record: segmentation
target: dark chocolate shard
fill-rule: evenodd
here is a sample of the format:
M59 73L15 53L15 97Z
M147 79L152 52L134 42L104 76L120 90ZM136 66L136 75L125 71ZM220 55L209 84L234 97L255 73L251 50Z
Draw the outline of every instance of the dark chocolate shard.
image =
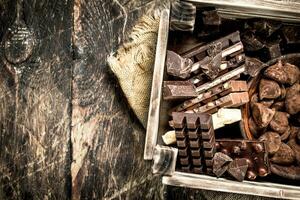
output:
M187 81L164 81L163 86L163 96L164 100L171 100L182 99L186 99L199 96L196 94L196 89L194 85Z
M189 76L189 72L193 64L192 60L188 58L184 58L172 51L167 51L166 61L167 73L172 76L178 77L184 79L188 77Z
M293 150L286 144L285 143L281 143L279 150L276 152L270 160L271 160L271 162L282 165L289 165L293 163L295 159L295 154Z
M284 25L281 30L282 30L283 35L287 44L291 44L300 43L300 26L288 25Z
M263 79L262 78L259 84L259 96L260 100L267 99L275 99L279 97L280 97L281 93L281 89L280 85L276 82L271 80Z
M235 159L229 164L227 172L240 182L244 180L248 167L248 164L245 158L239 158Z
M241 39L245 47L245 50L248 51L257 51L265 47L265 45L260 41L261 40L257 38L252 31L247 31L242 34Z
M265 142L266 146L267 149L269 154L275 154L279 149L281 145L281 139L279 134L275 132L269 132L271 131L267 132L261 136L260 136L258 140L262 142Z
M246 71L245 73L251 76L252 77L253 77L257 76L259 72L260 72L264 65L264 63L259 60L260 59L250 57L246 57L245 60Z
M266 45L267 49L270 59L274 59L280 57L282 55L281 52L281 48L279 43L270 43L272 44L268 44Z
M270 165L272 173L273 173L281 177L293 180L300 180L300 167L298 166L293 166L295 165L289 166L283 166L271 163L271 165Z
M216 26L221 25L221 17L219 16L217 11L215 10L212 10L208 11L204 11L202 12L203 18L202 18L204 26L205 25L211 25Z
M260 19L260 20L254 22L253 25L254 30L255 28L256 33L262 35L264 37L270 37L275 31L279 30L282 24L282 23L275 21L268 20L264 19Z
M292 115L297 114L299 111L300 113L300 84L297 83L295 84L287 90L285 105L286 109L287 112Z
M226 171L228 168L229 163L233 161L230 157L225 154L218 152L219 153L215 153L213 160L213 172L217 177L221 177Z
M275 116L275 111L271 109L267 108L267 107L260 103L254 103L252 107L252 115L254 120L256 124L259 128L263 128L267 127L273 118L274 114Z

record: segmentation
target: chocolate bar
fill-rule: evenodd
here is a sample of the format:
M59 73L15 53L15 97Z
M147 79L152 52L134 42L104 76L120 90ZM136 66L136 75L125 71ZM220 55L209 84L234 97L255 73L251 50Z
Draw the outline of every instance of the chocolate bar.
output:
M217 152L221 152L227 155L234 160L235 159L246 159L247 166L246 178L250 180L254 180L258 176L263 177L270 173L270 169L268 159L268 153L264 142L253 141L245 140L229 140L221 139L216 141L216 146ZM237 163L232 165L231 175L232 175L239 180L241 180L241 174L237 169L233 169L239 167L243 172L245 165L244 161L236 161Z
M188 100L172 109L171 108L171 112L179 112L183 111L196 104L203 102L203 104L205 104L209 102L214 96L218 95L223 96L228 94L232 92L243 92L248 91L248 87L246 81L238 81L232 80L213 88L209 91L201 94L196 97L196 98L189 100Z
M173 126L175 130L178 152L178 161L180 165L180 169L184 171L196 173L200 173L210 171L212 171L212 159L216 151L215 144L215 140L214 133L212 125L212 119L210 115L206 114L193 114L173 112L172 114L173 120Z
M241 41L239 31L237 31L235 32L230 34L224 37L214 41L207 45L202 46L194 48L187 52L182 55L182 57L187 58L191 58L199 54L204 55L203 57L205 57L206 52L211 46L211 44L214 44L221 43L222 51L230 46L230 44L235 44Z
M188 81L164 81L163 84L163 96L164 100L184 99L193 98L191 97L196 97L197 95L195 86Z
M186 112L201 113L207 113L211 114L217 112L219 108L226 107L237 107L249 102L249 97L248 92L241 92L237 93L231 93L225 96L213 101L209 102L206 104L202 106L202 105L197 104L193 106L188 108ZM200 106L198 107L197 107L198 105Z

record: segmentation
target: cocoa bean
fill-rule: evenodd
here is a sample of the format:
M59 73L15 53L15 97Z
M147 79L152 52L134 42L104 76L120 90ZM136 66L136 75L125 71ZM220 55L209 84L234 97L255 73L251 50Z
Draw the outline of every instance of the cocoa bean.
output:
M274 132L266 132L266 133L261 136L260 136L258 140L261 141L265 142L267 150L270 155L275 154L279 149L281 145L281 139L279 134Z
M279 149L270 160L274 163L284 165L289 165L293 163L295 159L295 154L293 150L292 150L290 146L282 142Z

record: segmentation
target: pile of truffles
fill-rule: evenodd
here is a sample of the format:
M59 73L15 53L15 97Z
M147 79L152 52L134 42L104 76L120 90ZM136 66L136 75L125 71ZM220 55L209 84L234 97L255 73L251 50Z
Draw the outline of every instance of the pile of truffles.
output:
M258 92L253 94L251 98L250 105L251 115L248 122L250 131L255 138L266 143L267 148L271 165L271 170L273 173L286 178L293 179L300 179L300 132L298 127L300 123L300 86L299 81L300 75L300 71L298 67L289 63L284 63L279 61L262 72L263 76L257 84L256 83Z

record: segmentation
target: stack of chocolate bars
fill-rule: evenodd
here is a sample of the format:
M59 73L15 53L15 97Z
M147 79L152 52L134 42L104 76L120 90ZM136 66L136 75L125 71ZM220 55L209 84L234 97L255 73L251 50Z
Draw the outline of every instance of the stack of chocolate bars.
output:
M243 105L249 101L247 84L246 81L237 80L246 69L245 64L245 56L243 52L243 46L240 40L239 32L238 31L205 45L201 45L188 51L182 55L179 55L172 51L168 51L166 62L167 72L170 80L164 81L163 96L164 100L180 100L185 101L169 111L170 115L173 111L180 112L207 113L211 114L217 112L219 108L226 107L237 107Z
M178 159L181 170L186 172L203 173L203 172L210 173L212 172L212 167L213 163L212 159L216 151L215 142L215 138L214 131L212 123L212 119L210 115L206 114L182 113L174 112L172 116L173 118L172 125L175 129L176 138L178 150Z

